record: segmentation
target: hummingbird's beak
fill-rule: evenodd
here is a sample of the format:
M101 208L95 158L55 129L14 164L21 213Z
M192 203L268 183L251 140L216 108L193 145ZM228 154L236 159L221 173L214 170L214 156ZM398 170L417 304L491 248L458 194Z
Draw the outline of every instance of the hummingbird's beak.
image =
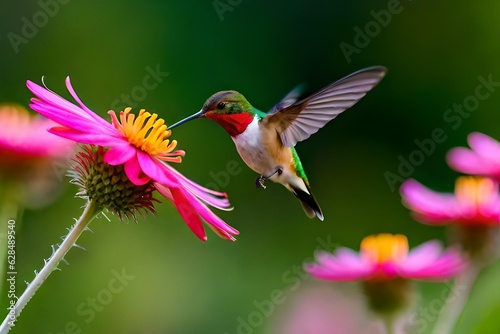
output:
M170 130L173 128L178 126L191 120L202 117L204 112L203 109L198 112L174 124L168 127L167 129Z

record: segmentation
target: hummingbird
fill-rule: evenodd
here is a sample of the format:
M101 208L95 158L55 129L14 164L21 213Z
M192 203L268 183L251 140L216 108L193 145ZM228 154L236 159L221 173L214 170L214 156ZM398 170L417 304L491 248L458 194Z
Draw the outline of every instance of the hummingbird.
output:
M317 217L323 222L324 217L321 209L311 190L310 185L294 145L308 138L341 113L354 105L382 80L388 70L384 67L376 66L360 70L338 80L302 100L297 100L301 93L298 88L294 89L269 111L264 112L252 106L242 94L233 90L220 91L208 98L200 111L170 126L169 130L193 119L205 117L218 123L231 137L242 160L254 171L260 175L255 182L257 187L266 188L265 181L269 180L281 184L298 198L307 216L311 218Z

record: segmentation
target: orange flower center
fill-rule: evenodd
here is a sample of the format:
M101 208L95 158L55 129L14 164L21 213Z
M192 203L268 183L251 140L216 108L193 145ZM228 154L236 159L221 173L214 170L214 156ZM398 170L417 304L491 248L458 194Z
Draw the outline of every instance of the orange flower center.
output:
M455 188L455 192L457 199L460 203L471 205L478 207L483 203L487 203L492 199L492 194L496 194L496 187L494 181L488 178L481 177L467 176L462 176L457 179Z
M0 123L4 125L9 125L3 129L7 135L16 134L19 132L19 129L26 129L31 124L32 118L25 108L15 105L0 105Z
M181 155L185 155L183 151L176 151L171 153L177 145L177 141L168 139L172 133L167 128L163 119L159 118L157 114L153 114L141 109L137 118L134 114L130 114L131 108L127 108L120 112L120 120L118 120L114 111L109 111L113 124L127 139L134 146L143 151L164 161L175 162L181 162Z
M409 249L407 237L400 234L386 234L382 234L369 236L363 239L361 243L361 252L370 262L379 264L390 263L398 263L402 261L406 258Z

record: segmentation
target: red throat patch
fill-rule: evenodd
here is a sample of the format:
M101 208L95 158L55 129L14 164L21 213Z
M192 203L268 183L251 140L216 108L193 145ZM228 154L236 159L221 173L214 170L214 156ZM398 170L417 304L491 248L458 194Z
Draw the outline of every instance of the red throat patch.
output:
M248 126L253 120L253 116L248 113L228 114L219 114L212 112L207 112L205 116L221 125L228 133L230 135L234 137L244 132Z

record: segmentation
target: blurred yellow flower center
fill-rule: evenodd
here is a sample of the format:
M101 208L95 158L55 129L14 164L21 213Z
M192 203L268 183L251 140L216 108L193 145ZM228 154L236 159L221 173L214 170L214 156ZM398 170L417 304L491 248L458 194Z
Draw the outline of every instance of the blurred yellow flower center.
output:
M490 179L482 177L466 176L462 176L457 179L455 187L455 193L458 201L461 203L477 206L490 201L492 195L496 194L496 190L494 182Z
M127 139L131 144L145 152L162 160L173 162L181 162L181 156L172 157L169 153L173 151L177 145L177 141L166 139L171 136L171 131L168 130L163 119L159 118L157 114L153 114L141 109L137 118L134 114L130 114L131 108L127 108L120 112L120 120L118 120L114 112L110 111L111 118L114 125Z
M13 134L14 133L18 132L20 128L23 129L27 127L30 123L32 118L26 109L23 107L11 104L13 105L0 105L0 123L4 125L8 125L8 127L4 128L4 133L6 130L8 135L10 129Z
M365 237L361 243L361 252L371 263L379 263L398 262L405 259L408 253L408 249L409 249L407 237L400 234L392 235L394 234L381 234Z

